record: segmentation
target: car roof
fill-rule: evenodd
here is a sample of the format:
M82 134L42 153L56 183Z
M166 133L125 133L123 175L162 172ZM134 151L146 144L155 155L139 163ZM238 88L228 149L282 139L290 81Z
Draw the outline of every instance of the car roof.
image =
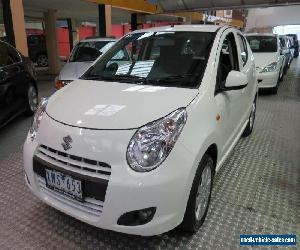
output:
M149 32L171 32L169 31L178 32L188 31L195 32L215 32L222 28L227 28L230 26L211 25L169 25L171 26L166 26L156 27L138 30L137 30L132 33Z
M277 37L277 35L272 33L246 33L245 36L270 36Z
M86 38L81 40L80 42L84 42L95 41L102 41L113 42L118 40L114 38L95 37L89 37L91 38Z

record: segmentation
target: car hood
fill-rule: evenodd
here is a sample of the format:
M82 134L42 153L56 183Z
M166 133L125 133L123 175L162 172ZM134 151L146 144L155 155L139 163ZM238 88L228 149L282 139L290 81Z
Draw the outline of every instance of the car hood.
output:
M181 107L186 107L195 97L198 93L198 89L190 89L170 87L149 86L114 82L108 82L88 80L77 80L58 91L50 98L46 110L47 114L55 120L68 125L84 128L97 129L124 129L137 128L150 122L165 116L171 112Z
M59 75L59 79L62 80L73 80L77 79L91 66L93 62L67 62L64 66Z
M274 62L276 62L278 61L278 57L277 53L254 53L254 56L256 68L259 68L261 70L268 65Z

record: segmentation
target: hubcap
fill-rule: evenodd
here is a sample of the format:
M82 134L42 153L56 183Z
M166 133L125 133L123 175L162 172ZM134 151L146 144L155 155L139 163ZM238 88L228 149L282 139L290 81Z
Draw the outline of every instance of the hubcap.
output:
M198 188L196 198L195 214L198 221L202 218L205 212L208 205L209 198L211 189L211 168L209 164L207 164L204 169L202 173L200 182Z
M252 105L252 108L250 116L250 121L249 119L250 123L250 127L252 130L252 128L254 124L255 115L255 111L256 107L254 102Z
M37 94L36 90L34 86L30 86L28 90L28 103L30 108L32 112L35 112L37 108L38 101Z
M37 62L38 60L38 65L45 66L43 67L47 66L48 62L48 60L46 56L45 55L41 55L39 56Z

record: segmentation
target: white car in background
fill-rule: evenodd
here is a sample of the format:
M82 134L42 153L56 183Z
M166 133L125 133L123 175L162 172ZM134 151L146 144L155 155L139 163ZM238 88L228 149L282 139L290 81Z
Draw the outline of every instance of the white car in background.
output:
M268 88L273 94L277 93L279 82L283 80L284 74L285 57L282 55L281 50L279 38L276 34L272 34L254 33L245 34L252 50L254 56L258 78L259 88Z
M253 56L250 48L241 32L231 27L210 25L176 25L136 31L125 36L93 64L82 77L53 94L49 99L41 102L24 145L24 162L26 181L32 192L47 204L82 221L101 228L127 233L147 236L160 234L179 226L190 232L196 232L203 223L208 210L214 176L230 153L241 136L249 136L252 131L256 112L257 81ZM123 50L129 51L129 58L121 63L115 57Z
M79 78L92 64L95 60L109 49L117 40L112 38L103 38L91 37L80 41L73 49L70 55L68 60L55 80L55 89L59 89L66 85L72 81Z
M285 35L281 35L279 36L281 48L281 54L284 56L285 60L285 64L284 68L285 74L289 68L292 61L294 57L294 49L292 47L291 41L289 37Z

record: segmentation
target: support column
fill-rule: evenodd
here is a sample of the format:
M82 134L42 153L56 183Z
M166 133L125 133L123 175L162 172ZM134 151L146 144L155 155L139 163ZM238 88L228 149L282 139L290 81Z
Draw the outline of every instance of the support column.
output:
M28 56L27 35L26 37L25 22L24 15L23 2L20 0L2 0L3 10L3 16L7 38L7 41L18 49L24 56Z
M98 4L98 19L97 26L98 34L100 37L104 37L111 36L112 34L112 9L111 5Z
M50 74L58 74L60 70L61 67L60 62L58 50L57 40L56 25L56 10L48 10L48 11L44 13L45 27L46 42L47 48L48 59L49 71Z
M131 16L131 31L137 30L138 29L142 29L143 27L143 23L145 23L145 15L140 13L132 13Z
M73 36L73 31L72 22L71 18L67 18L66 20L67 20L68 29L69 39L70 49L70 53L72 50L74 45Z

